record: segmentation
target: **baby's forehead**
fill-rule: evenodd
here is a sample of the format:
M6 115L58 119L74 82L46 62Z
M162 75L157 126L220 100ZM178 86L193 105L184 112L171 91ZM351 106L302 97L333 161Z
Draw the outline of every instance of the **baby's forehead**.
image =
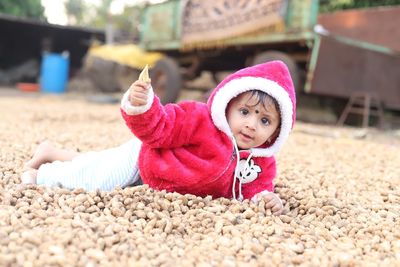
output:
M252 91L247 91L249 92L245 92L237 96L231 100L234 103L238 105L243 105L245 104L251 106L257 107L259 106L265 109L265 106L268 106L268 101L266 101L266 97L262 103L257 95L252 93Z
M253 101L257 100L255 96L254 98L252 95L252 92L251 91L247 91L247 92L242 93L231 99L232 102L247 102L253 98Z
M236 108L242 106L249 107L247 108L255 109L264 114L276 114L277 117L281 117L280 116L279 108L276 105L274 99L270 96L266 94L263 95L266 97L261 97L260 94L255 93L252 91L247 91L233 98L228 106L228 109L232 108Z

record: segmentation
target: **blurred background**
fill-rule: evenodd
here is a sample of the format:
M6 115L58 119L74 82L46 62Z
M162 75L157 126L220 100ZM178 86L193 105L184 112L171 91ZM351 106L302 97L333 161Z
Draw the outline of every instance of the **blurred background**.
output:
M153 86L164 104L185 99L206 100L208 91L230 73L238 69L263 62L279 59L288 65L296 87L299 105L298 116L300 120L319 123L343 125L347 124L364 127L372 126L387 129L399 128L400 121L400 0L235 0L179 0L157 1L135 0L0 0L0 95L35 96L45 94L72 95L85 95L92 101L103 102L117 102L121 94L137 78L140 71L145 65L150 65Z

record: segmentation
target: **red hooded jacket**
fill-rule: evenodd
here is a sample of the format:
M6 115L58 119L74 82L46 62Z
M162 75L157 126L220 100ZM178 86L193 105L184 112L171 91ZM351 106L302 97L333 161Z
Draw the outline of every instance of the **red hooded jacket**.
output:
M155 189L160 190L174 191L184 194L188 193L200 196L210 195L214 197L223 197L230 198L234 196L232 186L235 190L235 195L241 195L248 200L261 191L274 191L273 180L276 175L276 163L273 155L278 151L288 136L294 123L296 102L293 85L287 68L281 61L274 61L243 69L229 76L218 85L211 95L207 104L191 101L186 101L176 104L161 105L157 96L150 90L148 96L148 102L146 106L134 107L129 104L129 91L125 94L121 102L122 115L133 134L143 142L139 157L139 169L143 182ZM281 114L281 127L279 135L271 144L239 152L240 156L240 163L237 159L234 140L225 115L225 110L230 100L241 93L255 89L264 91L277 100ZM234 175L236 166L241 176L234 180Z

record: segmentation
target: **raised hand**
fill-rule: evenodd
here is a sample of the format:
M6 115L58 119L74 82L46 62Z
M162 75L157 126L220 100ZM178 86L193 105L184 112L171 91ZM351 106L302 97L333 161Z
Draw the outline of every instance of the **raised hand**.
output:
M138 80L132 84L130 88L130 92L129 99L132 106L139 106L146 105L147 103L148 93L151 82L149 75L148 65L146 65L140 74Z
M147 104L149 87L150 87L150 83L142 82L144 81L136 80L131 86L129 90L130 90L129 96L129 100L132 106L142 106Z

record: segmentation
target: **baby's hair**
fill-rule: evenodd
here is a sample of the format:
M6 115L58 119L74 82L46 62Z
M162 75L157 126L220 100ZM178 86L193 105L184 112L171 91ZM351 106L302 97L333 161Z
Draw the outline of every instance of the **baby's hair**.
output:
M262 91L258 90L251 90L250 92L251 94L249 99L251 99L254 97L258 98L257 99L257 103L254 104L254 106L259 105L257 104L262 103L264 109L268 110L268 108L272 105L274 106L280 116L280 110L279 105L275 98L272 97L268 94Z

